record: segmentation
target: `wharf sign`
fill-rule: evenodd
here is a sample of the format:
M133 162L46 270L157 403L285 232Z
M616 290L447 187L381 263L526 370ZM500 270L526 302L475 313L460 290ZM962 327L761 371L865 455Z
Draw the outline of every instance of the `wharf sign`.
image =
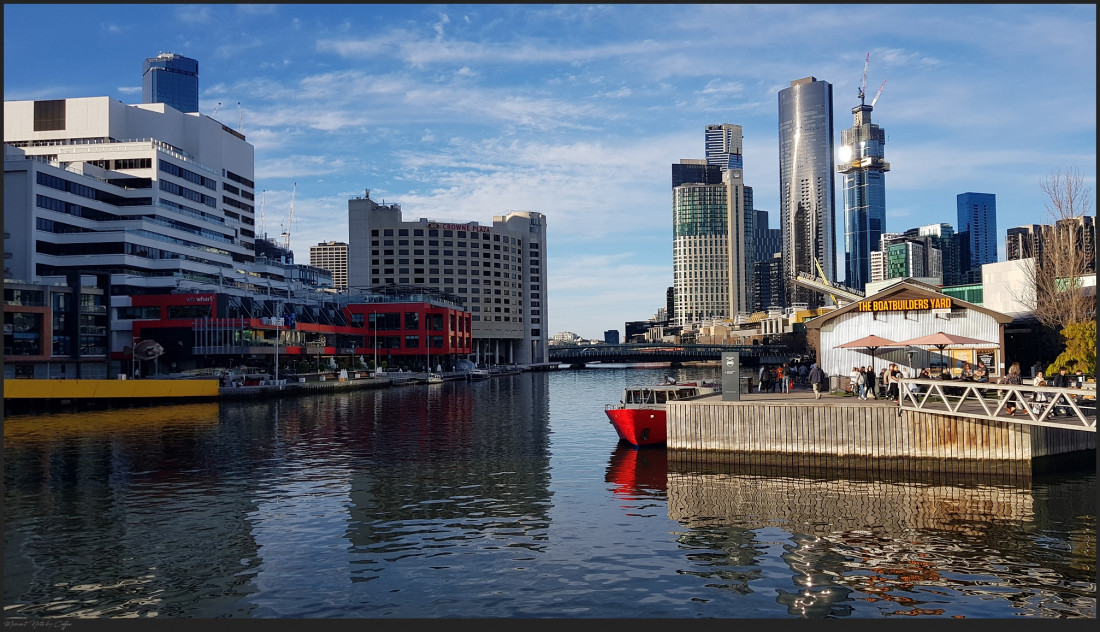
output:
M858 302L858 311L863 312L892 311L914 311L949 310L952 306L952 298L947 297L931 298L885 299L884 300L862 301Z

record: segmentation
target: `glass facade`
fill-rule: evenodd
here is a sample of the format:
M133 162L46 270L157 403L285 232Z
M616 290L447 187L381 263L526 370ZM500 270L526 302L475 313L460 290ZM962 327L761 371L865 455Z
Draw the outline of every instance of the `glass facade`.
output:
M993 263L997 261L997 242L996 202L994 194L985 193L966 192L957 195L957 221L956 228L959 233L966 233L968 255L961 262L961 273L977 272L979 280L981 266L986 263Z
M827 82L808 77L790 82L791 86L779 92L780 223L783 234L783 258L784 279L790 303L805 302L810 308L824 305L824 295L798 286L792 282L799 272L817 273L814 258L819 262L829 282L836 281L833 137L832 86Z
M142 103L164 103L183 113L197 112L199 110L198 67L197 60L170 53L162 53L156 57L144 60L142 79Z
M845 227L845 285L861 291L870 280L870 252L880 249L880 239L886 227L885 192L885 172L890 169L884 158L885 133L880 127L871 123L872 106L861 105L853 108L853 127L842 132L842 144L836 170L842 175Z

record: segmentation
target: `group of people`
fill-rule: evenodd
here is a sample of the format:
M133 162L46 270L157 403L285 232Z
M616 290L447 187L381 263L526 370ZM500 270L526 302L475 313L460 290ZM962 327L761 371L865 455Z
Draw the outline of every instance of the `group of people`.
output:
M849 391L857 395L859 399L864 400L885 398L897 402L899 398L900 379L908 377L905 371L896 363L890 363L887 367L883 367L876 376L872 366L858 367L853 367L849 375ZM927 370L923 370L919 376L923 378L929 377ZM910 387L915 389L920 387Z
M1056 375L1051 376L1049 382L1045 377L1042 371L1037 371L1032 383L1035 387L1046 386L1069 388L1080 388L1083 381L1083 373L1080 369L1076 371L1076 375L1069 375L1067 366L1060 366ZM1048 400L1047 394L1042 392L1034 392L1031 397L1030 404L1032 412L1036 414L1041 413ZM1003 383L1009 384L1022 384L1019 363L1014 363L1010 368ZM1026 403L1012 398L1006 405L1006 414L1014 416L1019 406ZM1056 405L1050 416L1069 416L1069 407L1064 405Z
M797 388L810 386L809 377L810 367L803 363L783 363L779 365L761 365L758 374L758 392L779 392L788 393Z

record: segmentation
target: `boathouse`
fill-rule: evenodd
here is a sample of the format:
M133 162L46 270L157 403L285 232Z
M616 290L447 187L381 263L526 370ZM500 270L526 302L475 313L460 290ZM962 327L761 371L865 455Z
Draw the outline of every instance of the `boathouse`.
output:
M1004 357L1004 330L1014 317L941 293L937 287L911 279L904 279L875 294L805 322L808 340L817 350L818 360L828 375L846 377L855 366L873 365L877 370L892 362L901 366L909 377L913 377L924 367L936 375L945 367L957 373L965 361L976 367L979 358L987 365L992 376L1003 375L1013 359ZM969 342L938 346L934 344L903 344L907 341L940 333ZM850 346L872 335L885 340L878 345Z

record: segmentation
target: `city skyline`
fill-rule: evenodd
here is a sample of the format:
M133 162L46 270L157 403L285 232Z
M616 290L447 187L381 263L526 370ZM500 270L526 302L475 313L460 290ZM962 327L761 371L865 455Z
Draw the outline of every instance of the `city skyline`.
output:
M384 203L399 203L408 216L489 224L493 216L515 211L535 211L547 217L548 299L547 332L572 331L588 339L657 313L673 280L669 165L682 158L700 157L700 129L730 122L744 128L744 186L753 188L755 208L769 212L773 229L780 214L777 94L794 80L812 75L833 85L833 127L847 129L869 52L868 93L888 79L873 115L886 132L891 169L887 184L886 232L941 222L956 224L956 195L981 191L997 196L997 259L1005 259L1005 232L1015 226L1048 223L1039 181L1056 169L1078 167L1089 186L1095 186L1095 5L1056 5L723 5L5 5L5 100L108 96L128 104L141 103L142 61L170 51L199 61L199 111L246 135L256 149L256 188L264 192L265 231L277 240L286 222L296 181L291 242L297 263L308 263L311 245L348 239L347 201L365 189ZM46 22L53 37L95 59L95 73L66 57L45 55L37 38ZM836 260L844 256L840 190L834 191ZM701 45L709 58L730 63L697 63Z

